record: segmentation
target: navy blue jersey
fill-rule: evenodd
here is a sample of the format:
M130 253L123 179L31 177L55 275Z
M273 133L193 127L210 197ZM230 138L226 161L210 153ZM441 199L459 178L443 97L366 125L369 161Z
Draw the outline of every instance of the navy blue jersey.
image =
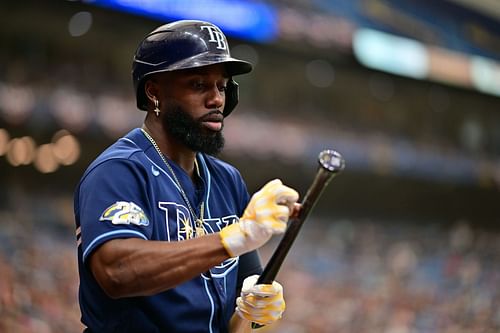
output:
M174 179L155 149L140 129L134 129L107 149L92 163L84 174L76 190L74 203L80 280L79 297L83 323L93 332L226 332L228 322L234 311L237 286L245 276L261 273L260 263L255 252L236 258L231 258L193 279L154 296L113 299L107 296L97 283L87 263L90 254L104 242L118 238L141 238L147 240L178 241L196 237L196 229L189 210ZM203 226L206 233L217 232L226 225L236 222L246 207L249 197L246 187L238 171L233 167L211 156L199 153L196 157L199 168L199 186L195 186L188 174L171 160L171 165L197 215L202 201L205 206Z

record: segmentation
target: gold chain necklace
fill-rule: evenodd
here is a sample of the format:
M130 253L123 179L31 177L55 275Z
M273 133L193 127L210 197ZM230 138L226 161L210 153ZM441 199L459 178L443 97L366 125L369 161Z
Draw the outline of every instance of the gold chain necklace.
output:
M186 194L182 186L173 169L170 164L161 151L155 140L151 136L147 131L141 128L141 130L146 137L151 143L164 163L167 167L172 175L175 181L184 200L185 201L192 216L195 221L195 225L196 237L201 236L205 234L205 230L203 225L204 207L204 202L203 200L200 206L200 217L198 218L194 211ZM186 239L193 238L192 230L186 221L185 226ZM198 175L200 174L198 164L195 158L195 167Z

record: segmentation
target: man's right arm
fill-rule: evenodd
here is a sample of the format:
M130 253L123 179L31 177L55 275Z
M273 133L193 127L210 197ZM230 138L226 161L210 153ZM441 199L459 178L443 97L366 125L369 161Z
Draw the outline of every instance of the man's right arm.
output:
M108 296L115 298L152 295L164 291L190 279L227 259L229 255L221 242L219 233L178 242L152 241L137 238L115 239L106 242L96 249L89 259L90 268L98 283Z
M267 242L273 234L281 233L285 230L289 215L293 212L293 206L298 198L297 192L285 186L278 180L273 180L265 185L262 189L253 195L242 217L239 222L225 227L218 233L211 234L201 237L177 242L153 241L135 238L113 239L104 243L94 250L89 259L92 272L98 283L110 297L115 298L152 295L166 290L186 281L220 263L231 256L238 256L257 249Z

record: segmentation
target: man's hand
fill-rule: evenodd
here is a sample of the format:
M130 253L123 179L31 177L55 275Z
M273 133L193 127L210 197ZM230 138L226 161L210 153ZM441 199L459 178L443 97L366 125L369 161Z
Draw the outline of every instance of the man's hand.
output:
M237 298L236 305L237 303L236 311L240 317L255 323L262 325L269 325L281 318L285 308L285 302L283 296L283 288L278 282L274 281L272 285L268 284L255 285L258 279L258 275L253 275L244 279L241 296Z
M298 199L298 193L294 190L282 184L278 178L269 182L259 191L253 195L244 213L239 222L230 225L222 229L220 233L222 243L231 257L235 257L258 248L265 244L274 234L279 234L284 232L290 215L294 212L294 207Z

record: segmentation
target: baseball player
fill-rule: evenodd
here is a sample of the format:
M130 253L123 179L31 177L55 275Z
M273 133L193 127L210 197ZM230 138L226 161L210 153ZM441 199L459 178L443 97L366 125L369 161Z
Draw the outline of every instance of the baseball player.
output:
M231 57L227 41L221 30L211 23L199 21L178 21L161 26L146 36L139 44L133 62L133 78L138 108L147 112L142 128L134 129L105 150L86 170L76 190L74 205L80 281L79 300L85 332L234 332L230 323L238 322L238 330L251 331L251 321L263 325L272 323L280 318L285 308L282 286L276 282L271 285L254 285L262 269L256 250L268 241L272 235L284 232L289 217L297 206L298 193L277 180L270 181L250 198L241 175L234 167L214 157L222 149L224 142L222 131L224 120L233 110L238 102L238 86L232 77L252 71L252 64Z

